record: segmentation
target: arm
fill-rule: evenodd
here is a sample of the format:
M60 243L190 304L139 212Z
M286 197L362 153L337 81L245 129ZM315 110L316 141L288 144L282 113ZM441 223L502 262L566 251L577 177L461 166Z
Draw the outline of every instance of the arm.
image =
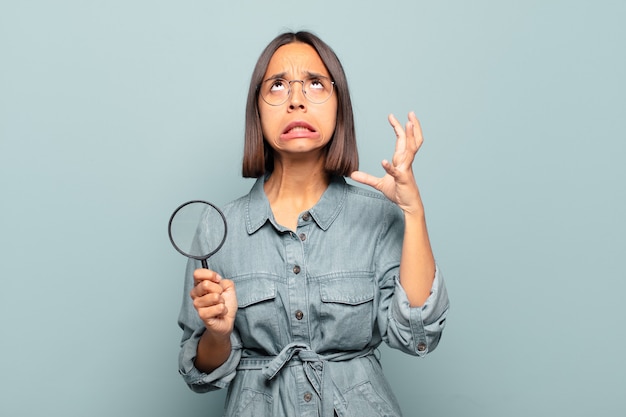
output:
M396 135L396 148L391 162L385 160L381 163L387 174L382 179L359 171L352 173L351 178L356 181L370 186L380 191L403 210L405 220L405 227L400 268L400 282L412 307L421 306L430 295L435 273L435 263L427 231L424 210L418 187L416 183L412 168L413 160L423 141L420 125L414 113L411 111L405 130L393 115L389 115L389 121Z
M407 294L411 307L422 306L430 294L435 274L435 262L430 243L426 226L425 216L423 212L417 214L405 212L405 228L400 268L400 282Z

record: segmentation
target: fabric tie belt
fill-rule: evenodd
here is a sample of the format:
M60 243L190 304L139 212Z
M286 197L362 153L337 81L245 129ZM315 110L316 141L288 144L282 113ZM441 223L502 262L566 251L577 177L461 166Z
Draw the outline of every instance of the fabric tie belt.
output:
M374 348L356 352L346 352L325 356L320 355L314 351L306 344L295 342L285 346L278 355L271 357L262 357L254 356L241 358L240 363L237 369L260 369L267 379L271 380L286 366L296 359L302 364L305 375L319 397L321 404L321 417L333 416L333 406L334 400L341 401L342 395L325 366L328 361L344 361L374 354Z

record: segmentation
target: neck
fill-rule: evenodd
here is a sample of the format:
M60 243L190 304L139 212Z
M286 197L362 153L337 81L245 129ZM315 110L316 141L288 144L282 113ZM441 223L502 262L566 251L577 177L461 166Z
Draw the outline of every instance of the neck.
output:
M312 207L317 203L328 186L330 179L323 168L323 160L307 162L300 161L293 163L287 163L276 158L274 169L270 177L264 185L264 189L275 217L278 223L295 230L299 214Z
M271 203L278 200L291 200L292 203L299 201L307 201L313 199L313 204L318 200L326 189L329 183L329 177L319 163L305 164L300 163L292 164L287 164L276 161L271 176L265 184L265 191ZM303 209L310 208L305 206Z

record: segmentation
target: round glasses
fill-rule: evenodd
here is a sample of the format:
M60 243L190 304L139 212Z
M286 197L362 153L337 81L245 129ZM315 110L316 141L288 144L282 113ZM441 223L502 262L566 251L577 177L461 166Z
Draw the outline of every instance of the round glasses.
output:
M269 105L276 106L283 104L289 99L292 90L291 87L292 83L296 82L301 83L303 94L309 102L316 104L321 104L328 100L332 95L334 87L334 82L327 77L319 76L308 78L304 80L287 80L280 78L271 78L264 81L260 86L260 94L263 100Z

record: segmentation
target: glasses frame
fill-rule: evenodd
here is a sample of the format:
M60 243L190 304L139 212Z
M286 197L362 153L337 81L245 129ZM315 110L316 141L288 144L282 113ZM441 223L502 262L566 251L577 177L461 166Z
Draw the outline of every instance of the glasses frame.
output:
M272 106L278 106L282 105L288 101L291 96L293 90L292 87L292 83L297 82L301 83L301 86L304 97L311 103L316 104L322 104L329 100L332 96L334 91L335 83L329 77L321 76L314 76L316 77L311 77L304 80L300 80L296 79L292 80L288 80L283 78L269 78L265 80L260 84L257 87L259 94L265 103ZM288 90L284 100L279 103L270 103L264 96L262 90L262 85L269 81L285 81L288 85ZM321 101L314 101L307 95L305 87L305 82L317 79L325 79L330 81L331 88L328 97Z

